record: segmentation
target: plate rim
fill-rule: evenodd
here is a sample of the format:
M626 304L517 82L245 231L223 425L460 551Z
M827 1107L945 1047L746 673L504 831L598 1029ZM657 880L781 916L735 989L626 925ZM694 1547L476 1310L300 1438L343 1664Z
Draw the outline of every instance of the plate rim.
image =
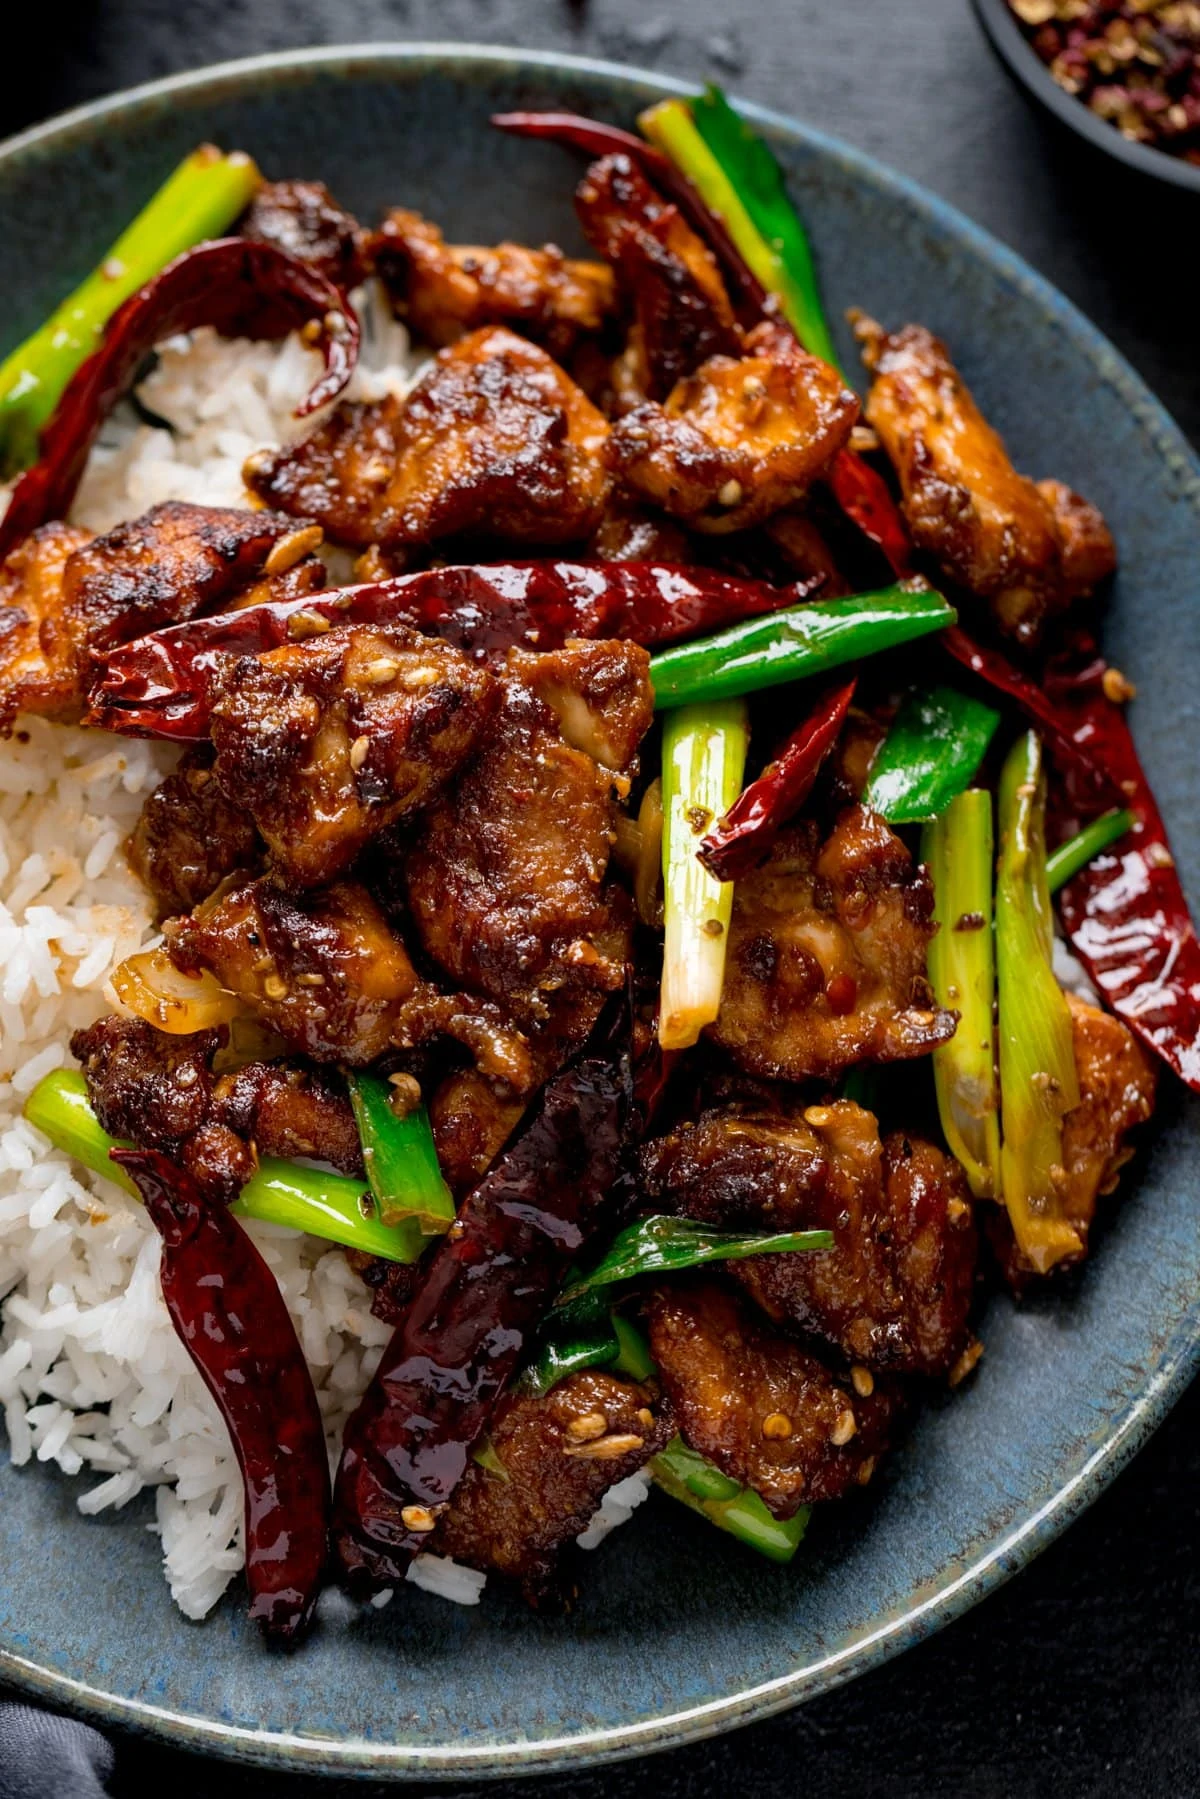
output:
M1030 1562L1091 1504L1157 1428L1200 1368L1200 1306L1180 1314L1151 1378L1124 1412L1110 1418L1085 1463L1032 1514L1014 1524L936 1591L856 1640L807 1665L735 1693L632 1722L543 1739L435 1747L259 1730L132 1699L51 1669L0 1644L0 1679L111 1727L141 1731L180 1748L281 1770L366 1779L496 1778L609 1763L695 1742L776 1714L867 1672L960 1616ZM693 95L700 85L631 64L581 55L492 44L384 40L292 48L212 64L166 76L86 102L0 142L0 170L90 132L105 118L203 89L241 88L299 71L347 73L357 64L375 64L379 74L418 67L495 65L594 77L668 94ZM1141 376L1078 307L1013 250L932 191L861 150L780 111L737 98L737 107L769 134L805 144L969 247L1085 351L1099 378L1118 392L1173 477L1175 502L1190 504L1200 524L1200 457Z

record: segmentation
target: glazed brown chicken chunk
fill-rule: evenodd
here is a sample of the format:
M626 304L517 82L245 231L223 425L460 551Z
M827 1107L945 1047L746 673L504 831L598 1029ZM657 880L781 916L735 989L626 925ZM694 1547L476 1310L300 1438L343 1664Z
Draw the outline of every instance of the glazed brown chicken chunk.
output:
M845 445L858 415L858 401L828 364L804 352L788 328L767 320L748 335L743 354L717 354L679 381L662 404L646 403L621 418L614 427L606 451L610 465L628 489L701 532L723 534L748 528L799 500Z
M755 1318L746 1302L713 1281L697 1281L658 1290L650 1303L649 1342L667 1400L686 1443L732 1478L755 1489L774 1516L790 1518L802 1504L838 1498L856 1484L866 1484L890 1438L901 1404L895 1384L879 1379L865 1394L795 1341Z
M343 626L260 655L231 659L221 678L211 724L216 780L226 799L253 818L268 845L275 871L292 886L312 886L340 876L374 836L429 802L470 755L498 698L494 678L447 644L402 625L383 627Z
M442 1035L460 1042L492 1078L524 1091L531 1079L525 1042L496 1009L470 996L439 992L418 977L405 947L377 901L360 883L345 881L292 897L263 877L220 892L188 916L166 921L167 946L173 962L185 973L207 969L288 1044L318 1061L365 1067L392 1048L411 1049Z
M345 881L314 893L293 898L267 880L257 879L232 888L186 917L168 921L167 938L171 957L184 973L205 967L292 1045L319 1060L365 1066L392 1046L405 1002L416 994L420 982L404 947L365 888Z
M367 268L362 229L355 218L340 207L324 183L317 181L285 180L262 183L242 220L241 233L246 238L266 242L318 271L345 292L362 280Z
M332 539L353 546L381 545L386 549L470 532L512 542L545 545L587 537L603 513L611 481L601 456L608 429L603 416L545 351L500 326L477 330L442 352L403 402L392 397L373 403L344 402L308 438L291 448L255 453L243 470L248 486L267 503L321 524Z
M430 1549L481 1570L496 1572L519 1581L527 1598L536 1606L548 1593L560 1550L584 1531L609 1487L640 1469L674 1434L669 1415L651 1389L600 1371L591 1370L569 1376L542 1397L518 1390L500 1402L489 1428L489 1447L504 1473L472 1462L430 1541Z
M436 225L409 209L391 210L371 242L371 255L393 301L418 339L442 348L483 326L502 323L539 343L558 360L567 357L581 336L598 333L616 309L613 272L603 263L567 258L554 245L533 248L507 241L494 246L449 245Z
M209 1195L231 1201L254 1170L258 1155L319 1157L350 1174L363 1173L359 1140L346 1090L337 1076L293 1062L247 1064L235 1073L214 1075L213 1061L224 1040L222 1030L171 1036L140 1020L110 1014L72 1037L70 1049L83 1066L90 1101L106 1131L161 1151L182 1164Z
M1115 567L1115 549L1105 522L1097 510L1057 481L1035 482L1015 471L1001 439L983 417L943 344L923 327L910 325L890 335L871 320L861 318L856 326L873 379L865 411L898 473L904 513L916 547L930 555L950 578L988 602L1001 629L1025 644L1036 644L1046 620L1089 591Z
M1081 1097L1079 1106L1066 1115L1063 1125L1063 1158L1067 1217L1086 1246L1098 1198L1115 1190L1121 1169L1134 1153L1127 1135L1152 1116L1157 1089L1157 1065L1127 1027L1115 1017L1068 994L1073 1030L1073 1046Z
M926 949L933 932L933 896L928 876L879 814L859 805L842 812L831 835L822 843L816 823L806 819L782 834L764 863L736 884L721 1009L710 1033L748 1073L767 1079L830 1079L857 1062L889 1062L925 1054L954 1034L957 1015L935 1006L926 978Z
M79 716L93 671L93 653L101 653L160 627L220 608L271 571L273 555L287 562L289 541L297 538L296 520L277 513L166 502L98 537L69 526L53 524L39 528L10 555L0 573L0 723L22 709L68 718ZM322 581L321 564L309 560Z
M831 1230L835 1245L829 1252L768 1255L731 1263L729 1269L769 1315L828 1342L853 1362L874 1369L935 1375L948 1373L966 1346L978 1245L968 1190L959 1164L929 1142L897 1131L881 1141L874 1116L847 1100L788 1115L715 1109L642 1150L642 1191L659 1206L723 1228L747 1231Z
M678 381L714 355L738 356L741 346L735 316L714 258L674 205L665 202L628 157L622 154L602 158L589 169L576 193L576 209L588 240L616 271L621 291L630 298L634 315L627 346L615 375L619 404L665 399Z
M58 522L38 527L11 552L0 567L0 731L7 735L18 712L26 711L52 717L69 716L78 706L80 697L74 644L62 626L64 570L72 554L90 541L90 532Z
M616 818L611 776L588 754L564 740L555 711L535 689L545 687L562 712L577 706L577 732L608 752L622 754L648 725L652 708L645 652L633 644L578 645L544 659L511 652L501 706L473 764L419 825L407 862L408 899L423 949L452 980L501 1004L527 1030L551 1030L574 1043L589 1029L601 995L622 983L630 944L630 907L625 892L606 879ZM579 675L573 687L567 678L573 654ZM589 688L588 674L604 678Z
M188 911L208 897L225 878L240 870L252 870L260 859L262 844L252 818L245 808L226 799L213 775L214 754L210 745L198 745L186 752L175 770L148 795L126 849L131 865L153 897L159 918Z

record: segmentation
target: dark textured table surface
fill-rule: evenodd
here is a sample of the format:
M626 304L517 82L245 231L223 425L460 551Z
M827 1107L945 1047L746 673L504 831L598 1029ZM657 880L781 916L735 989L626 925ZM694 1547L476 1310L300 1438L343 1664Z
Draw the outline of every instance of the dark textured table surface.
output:
M215 0L194 7L165 0L63 0L5 92L4 128L12 131L88 98L174 71L258 51L319 42L396 39L477 40L585 52L698 78L711 74L734 90L837 134L923 182L1018 250L1080 305L1128 356L1200 444L1200 311L1195 277L1200 205L1102 163L1037 117L993 60L966 0L761 0L752 8L724 0ZM1066 1539L965 1619L889 1666L799 1711L738 1734L647 1761L491 1789L546 1799L602 1794L631 1799L652 1783L663 1799L735 1790L749 1799L806 1793L825 1799L915 1799L968 1794L977 1799L1200 1793L1200 1592L1194 1550L1200 1516L1200 1392L1193 1391L1134 1464ZM286 1799L383 1791L373 1786L268 1778L122 1739L114 1794L164 1790L174 1799Z

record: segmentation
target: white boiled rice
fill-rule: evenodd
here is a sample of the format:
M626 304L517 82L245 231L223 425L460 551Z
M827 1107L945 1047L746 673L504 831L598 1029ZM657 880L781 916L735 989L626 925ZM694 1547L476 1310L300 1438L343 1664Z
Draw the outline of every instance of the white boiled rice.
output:
M203 1618L242 1564L242 1485L225 1429L213 1402L171 1327L158 1287L159 1238L135 1201L49 1145L20 1115L24 1098L47 1072L70 1063L69 1035L107 1009L106 985L114 965L155 936L142 889L127 868L121 848L147 794L175 759L166 748L28 719L0 749L0 1402L13 1464L39 1460L86 1479L77 1502L84 1515L120 1508L152 1486L166 1578L183 1613ZM174 430L149 426L126 404L108 424L90 462L73 517L99 531L166 499L233 505L245 502L240 469L252 449L296 435L291 409L314 378L318 358L294 337L278 345L225 340L200 332L165 346L139 397ZM374 1370L389 1331L370 1315L367 1291L340 1251L280 1227L251 1221L247 1227L278 1278L310 1364L335 1459L342 1427ZM350 392L362 399L406 390L417 368L404 330L374 290L361 295L365 350ZM486 1577L437 1556L418 1556L408 1574L415 1585L466 1604L477 1604ZM631 1514L635 1481L613 1488L587 1539Z

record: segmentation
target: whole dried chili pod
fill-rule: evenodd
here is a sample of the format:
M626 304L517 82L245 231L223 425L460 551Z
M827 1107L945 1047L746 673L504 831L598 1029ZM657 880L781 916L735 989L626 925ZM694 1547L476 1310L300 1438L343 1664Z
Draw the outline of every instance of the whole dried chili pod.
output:
M759 776L745 788L732 807L701 842L696 854L717 880L731 881L745 874L765 856L782 828L806 801L822 763L836 741L855 690L857 677L853 675L848 681L825 688L803 723L791 734Z
M1038 730L1064 770L1072 773L1091 797L1092 809L1098 812L1108 806L1125 804L1120 783L1099 752L1088 723L1073 718L1030 677L1022 672L1000 651L977 642L958 623L940 633L939 642L952 657L990 687L1014 702Z
M89 722L111 730L195 741L207 736L215 674L229 654L260 654L339 624L404 622L479 655L519 646L543 651L560 647L570 638L627 638L652 647L797 603L818 592L819 579L776 587L706 571L653 563L595 564L548 561L434 569L290 601L266 603L165 628L119 648L105 659L105 673L93 692Z
M106 416L131 385L147 352L169 337L209 324L225 334L276 338L295 328L311 327L324 357L325 371L295 410L304 417L338 396L349 379L357 359L360 333L357 318L337 288L321 274L270 244L238 238L211 240L180 256L122 305L108 323L101 346L75 373L42 434L40 459L19 478L0 526L0 561L35 527L67 514L81 480L89 453Z
M615 1190L628 1183L628 1148L634 1111L629 994L611 998L591 1038L574 1060L548 1082L517 1134L466 1200L451 1231L438 1244L366 1395L347 1425L335 1488L334 1542L344 1576L356 1587L390 1584L402 1578L410 1557L421 1548L468 1465L471 1451L578 1249L611 1212Z
M1163 820L1136 751L1123 708L1107 696L1104 683L1107 666L1089 639L1080 637L1070 651L1050 663L1046 678L1048 693L1074 738L1086 742L1090 753L1104 763L1134 821L1128 833L1086 865L1059 892L1059 913L1071 943L1107 1005L1194 1090L1200 1091L1200 949ZM1067 803L1075 802L1077 821L1096 811L1092 794L1067 781Z
M250 1614L272 1638L295 1642L311 1622L328 1553L330 1488L324 1428L312 1380L275 1277L235 1218L221 1205L206 1202L189 1176L155 1150L118 1149L111 1157L131 1176L162 1239L161 1286L172 1324L223 1414L244 1480L246 1577L251 1596Z
M493 115L490 123L508 134L551 141L596 158L619 153L630 157L679 209L685 220L713 253L745 317L756 323L768 310L775 316L766 291L742 258L722 221L710 210L692 184L664 152L642 138L620 128L571 113L514 112Z

